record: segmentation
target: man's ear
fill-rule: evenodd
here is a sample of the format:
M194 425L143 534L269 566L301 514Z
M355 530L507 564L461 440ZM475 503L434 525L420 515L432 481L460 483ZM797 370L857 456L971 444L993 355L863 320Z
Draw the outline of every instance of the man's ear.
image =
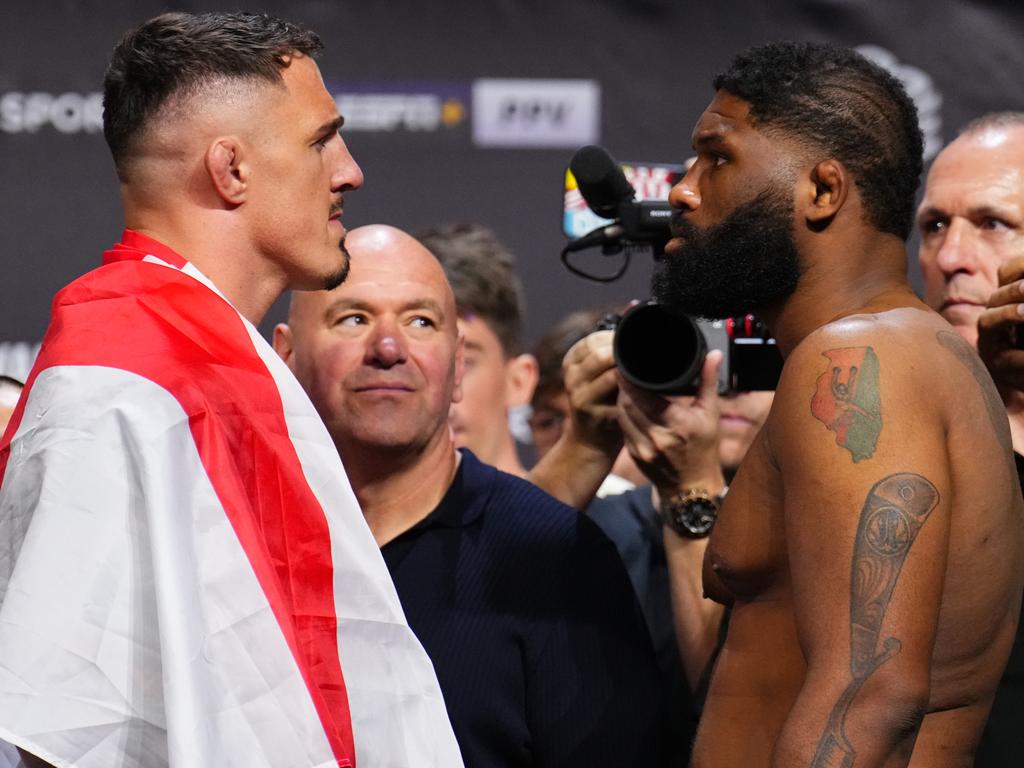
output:
M244 155L242 142L235 136L223 136L214 140L209 146L204 157L205 166L213 187L220 198L229 206L237 206L245 201L249 183L250 167Z
M293 354L294 350L292 332L289 326L285 323L279 323L274 327L273 332L272 344L273 348L278 355L288 366L294 373L293 362Z
M452 396L452 402L457 403L461 401L463 396L462 384L465 368L465 337L460 329L457 337L455 359L454 386Z
M829 159L819 163L812 168L806 187L806 193L803 200L804 204L803 214L809 228L818 233L827 227L845 204L850 192L850 187L853 181L844 165L835 159Z
M529 404L531 400L539 378L539 368L536 358L530 354L520 354L506 363L506 407L511 408Z

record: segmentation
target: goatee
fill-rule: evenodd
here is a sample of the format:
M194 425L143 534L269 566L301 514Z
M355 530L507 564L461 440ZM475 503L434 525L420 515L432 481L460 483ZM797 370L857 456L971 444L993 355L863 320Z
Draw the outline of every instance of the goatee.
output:
M796 289L801 273L801 266L793 236L793 205L785 194L769 187L752 200L739 206L721 222L702 230L678 216L673 224L683 242L665 256L652 276L652 293L656 300L690 316L717 319L755 313L783 303Z
M348 275L350 270L350 255L345 245L345 238L343 237L338 244L339 249L342 255L342 263L338 270L328 276L325 280L324 285L324 289L329 291L338 287L344 282Z

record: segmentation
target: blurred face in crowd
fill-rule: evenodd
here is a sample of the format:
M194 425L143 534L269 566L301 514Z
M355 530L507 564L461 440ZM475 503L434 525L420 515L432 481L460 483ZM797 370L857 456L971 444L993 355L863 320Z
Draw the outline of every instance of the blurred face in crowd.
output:
M459 318L459 328L465 340L465 372L462 383L462 399L451 407L449 419L457 447L467 447L486 463L497 464L503 446L510 438L508 415L509 408L528 402L536 379L535 364L531 356L523 355L508 357L497 335L483 318L472 314L466 314Z
M6 428L16 406L23 387L12 380L2 379L0 382L0 434L1 436Z
M720 461L727 477L736 471L758 432L765 422L773 400L774 391L732 393L720 398L719 441L719 451ZM539 394L534 399L534 410L529 421L538 457L542 457L561 436L565 420L569 418L570 412L568 395L563 389Z
M569 418L570 410L569 396L563 388L554 390L535 394L533 401L533 407L529 422L537 459L541 458L551 449L561 436L565 420Z
M434 442L448 440L447 416L450 404L459 398L463 355L453 296L440 266L432 254L410 236L391 227L373 226L354 230L348 238L353 264L347 281L334 291L296 294L288 324L275 328L274 346L307 391L344 457L348 450L418 453Z
M1024 126L986 128L960 137L943 150L935 160L928 175L923 199L917 213L917 224L921 238L919 256L927 303L944 317L972 346L977 344L977 321L990 295L998 286L998 269L1001 264L1011 258L1024 255Z
M774 398L774 391L757 391L730 394L720 398L719 439L719 448L720 460L727 477L736 471L766 419Z

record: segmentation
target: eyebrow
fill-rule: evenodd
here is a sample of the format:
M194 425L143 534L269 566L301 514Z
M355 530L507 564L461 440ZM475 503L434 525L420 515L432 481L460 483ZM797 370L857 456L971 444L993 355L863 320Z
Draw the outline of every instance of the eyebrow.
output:
M325 314L329 316L340 311L349 310L357 310L369 312L373 312L373 306L365 300L357 298L340 298L327 306ZM431 311L440 317L445 318L442 306L438 301L428 298L419 298L408 301L400 307L399 312L405 312L423 310Z
M714 128L702 129L693 136L692 141L692 146L694 150L704 149L720 146L726 143L725 131L720 128Z
M999 218L1016 218L1016 212L1009 206L1001 207L986 203L967 206L968 218L984 217ZM945 209L932 205L917 211L916 221L920 222L932 218L949 218L950 214Z
M337 132L341 129L345 121L343 116L340 115L323 124L313 133L318 138Z

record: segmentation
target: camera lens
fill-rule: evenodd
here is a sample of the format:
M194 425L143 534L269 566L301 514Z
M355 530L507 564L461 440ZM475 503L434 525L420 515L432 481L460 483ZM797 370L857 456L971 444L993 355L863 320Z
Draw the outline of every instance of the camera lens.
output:
M617 326L613 344L613 350L617 366L627 380L643 389L669 394L695 393L701 368L707 352L707 344L699 328L691 318L653 302L646 302L632 307L624 313Z

